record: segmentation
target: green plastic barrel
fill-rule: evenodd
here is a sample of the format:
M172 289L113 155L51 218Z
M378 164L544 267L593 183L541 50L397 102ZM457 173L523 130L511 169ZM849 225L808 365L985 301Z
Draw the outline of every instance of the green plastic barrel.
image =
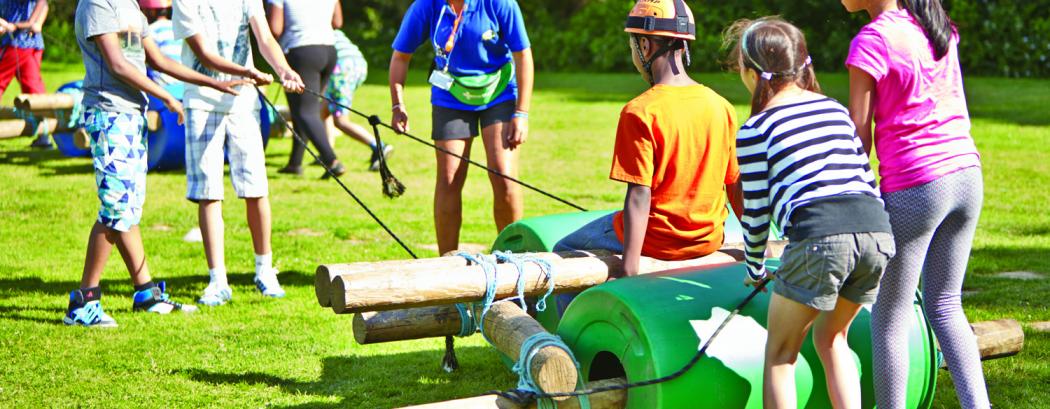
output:
M570 347L581 364L585 379L594 380L625 376L632 382L656 378L675 372L691 359L699 347L750 291L741 284L746 272L742 264L681 273L648 275L613 281L586 291L576 298L565 312L557 332ZM766 314L771 294L764 293L755 298L726 328L711 345L705 358L683 377L670 382L632 390L629 394L629 408L761 408L763 353L766 337ZM908 393L908 408L928 408L932 401L938 366L934 338L919 305L915 305L914 321L909 334L910 367ZM796 375L799 408L830 408L822 367L808 338L797 364ZM851 328L849 342L859 365L864 408L874 407L869 309L863 309Z
M589 380L626 376L629 381L641 381L670 374L689 361L702 342L750 291L742 285L744 266L739 265L637 277L609 282L586 291L574 300L560 322L553 307L536 317L544 326L558 333L574 351L585 377ZM709 355L683 377L670 382L629 391L629 408L761 408L763 351L769 294L759 294L710 346ZM493 245L494 250L531 251L548 251L567 234L609 212L587 212L527 219L507 227ZM915 304L915 319L909 334L910 365L908 395L908 408L928 408L932 404L938 365L934 337L917 300ZM795 369L800 408L830 408L822 367L808 339ZM874 408L870 334L870 312L866 309L861 311L850 332L849 342L857 360L861 378L864 408ZM768 266L775 267L779 260L770 260ZM738 228L727 224L727 231Z
M520 252L545 252L552 251L557 243L566 236L593 221L614 212L612 210L600 211L579 212L544 216L522 220L506 227L497 238L492 247L493 250ZM548 331L552 332L556 330L560 318L555 307L541 312L535 312L536 318ZM730 215L725 224L725 234L727 242L736 241L742 241L743 230L730 208ZM780 234L774 231L773 236L778 238Z

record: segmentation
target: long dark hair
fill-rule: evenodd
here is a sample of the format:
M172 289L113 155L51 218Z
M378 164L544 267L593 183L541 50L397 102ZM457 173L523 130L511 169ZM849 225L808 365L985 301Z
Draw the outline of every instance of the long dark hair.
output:
M804 35L798 28L777 16L773 16L752 20L738 20L723 32L723 46L730 49L729 64L730 69L739 72L750 69L760 73L752 99L751 116L760 113L777 92L792 84L809 91L820 93L821 89L814 73Z
M953 24L943 7L940 0L898 0L898 6L906 9L918 22L933 47L935 59L940 60L948 53L954 29Z

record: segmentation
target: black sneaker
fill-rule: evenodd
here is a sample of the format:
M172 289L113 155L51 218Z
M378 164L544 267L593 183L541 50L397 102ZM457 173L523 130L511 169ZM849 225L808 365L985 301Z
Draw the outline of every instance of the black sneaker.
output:
M301 166L293 166L289 165L282 168L277 171L280 174L287 174L292 175L299 176L303 175L304 171Z
M135 293L133 297L133 311L139 311L163 314L168 314L174 311L181 311L187 313L197 312L197 307L190 305L186 305L170 300L166 291L166 284L161 281L158 285Z
M326 171L322 176L321 179L327 179L333 176L341 176L347 172L346 168L341 162L335 161L330 167L330 171Z

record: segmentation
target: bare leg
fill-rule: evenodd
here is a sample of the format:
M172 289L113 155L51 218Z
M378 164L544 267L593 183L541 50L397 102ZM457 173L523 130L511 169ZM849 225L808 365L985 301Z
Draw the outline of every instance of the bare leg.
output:
M198 217L203 239L205 253L209 269L221 268L225 268L224 251L224 224L222 214L222 202L214 200L202 200L199 202Z
M97 222L93 226L89 236L86 258L82 275L81 288L89 288L98 286L106 263L112 250L112 239L108 233L112 230Z
M843 298L839 298L834 311L822 313L816 320L813 329L813 342L824 369L829 396L833 407L839 409L853 409L861 407L861 395L859 374L847 338L850 326L862 306Z
M262 197L260 198L246 198L247 221L252 237L255 254L260 255L271 254L271 209L268 197Z
M437 238L439 253L444 254L459 248L459 235L462 222L462 191L468 171L468 166L467 162L437 150L436 154L437 166L437 176L434 200L434 209L435 229ZM461 156L469 157L471 139L460 139L458 140L443 140L435 141L437 146Z
M493 191L493 213L497 231L501 231L508 225L523 218L523 196L519 185L503 177L490 173L489 178ZM498 123L485 127L482 131L482 135L487 157L487 166L505 175L517 178L518 172L518 150L508 150L502 137L503 123Z
M137 286L145 284L151 281L151 278L147 264L139 226L135 225L127 232L111 231L111 234L127 268L132 280L133 284Z
M330 145L334 150L335 146L335 143L338 132L334 123L333 118L326 104L322 104L321 114L321 118L327 131L328 135L328 140Z
M768 311L768 335L765 354L763 394L765 408L796 408L797 402L795 376L795 365L806 335L819 311L774 293Z
M342 132L367 146L373 146L377 143L371 133L366 128L351 121L348 115L342 115L344 116L334 117L334 124Z

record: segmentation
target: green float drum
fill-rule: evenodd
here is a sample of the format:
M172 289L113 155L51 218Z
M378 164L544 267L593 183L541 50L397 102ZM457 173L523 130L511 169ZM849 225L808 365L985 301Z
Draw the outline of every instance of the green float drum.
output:
M746 272L742 264L732 266L643 276L609 282L585 291L571 303L560 322L553 306L536 317L544 326L560 335L571 348L579 361L585 378L593 380L623 376L633 382L656 378L675 372L690 360L700 345L751 290L741 285ZM671 382L635 389L629 392L629 408L761 408L763 353L766 336L766 314L770 295L764 292L754 299L713 342L706 357L684 376ZM609 212L588 212L529 219L508 226L492 246L494 250L531 251L550 251L564 236ZM938 354L932 332L916 299L914 318L909 334L910 365L908 395L908 408L929 408L932 402L938 366ZM808 339L796 365L799 408L830 408L822 367ZM864 408L874 408L870 327L870 311L864 308L852 326L849 341L860 370ZM739 227L726 222L727 236ZM773 268L778 260L769 263Z
M586 291L576 298L565 312L557 332L575 353L585 378L593 380L626 376L629 381L640 381L665 376L681 368L750 291L741 284L746 271L741 263L733 266L643 276L613 281ZM706 357L683 377L667 383L632 390L629 394L629 408L761 408L763 355L766 336L766 316L770 295L766 292L755 298L723 331L708 349ZM914 308L914 321L909 334L910 365L908 399L908 408L928 408L932 401L938 365L933 335L918 304ZM822 367L808 338L797 364L796 375L800 408L830 408ZM864 408L874 408L870 327L870 311L864 308L850 329L849 342L860 369Z

